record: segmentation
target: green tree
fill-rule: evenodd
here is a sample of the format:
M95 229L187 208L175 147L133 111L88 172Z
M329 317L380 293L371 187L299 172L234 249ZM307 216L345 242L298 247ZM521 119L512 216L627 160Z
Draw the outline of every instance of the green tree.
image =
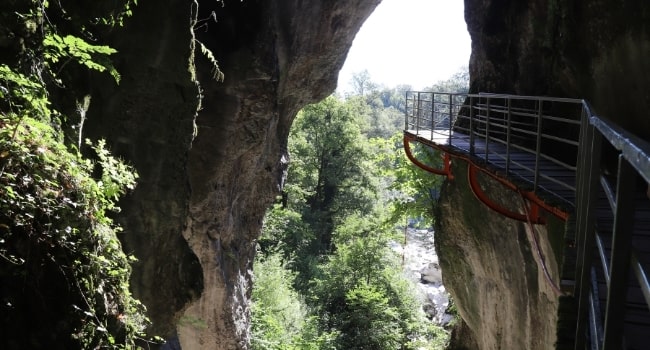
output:
M321 331L338 335L336 342L339 348L350 349L410 349L416 346L414 339L436 339L436 334L428 327L412 282L407 280L403 275L395 253L388 248L390 233L379 218L352 216L336 229L335 238L336 250L322 267L322 273L310 289L310 303L316 310L319 316ZM439 339L444 343L444 337L440 335Z
M423 89L423 91L443 92L458 93L467 93L469 90L469 70L467 66L464 66L457 72L453 74L450 78L446 80L440 81L430 86Z
M259 240L260 249L259 256L266 256L276 252L282 255L282 259L295 274L290 282L301 291L308 285L310 279L317 273L319 258L317 253L318 241L309 223L304 220L302 214L280 204L276 204L266 212L263 224L262 234Z
M307 313L305 304L292 286L293 275L282 261L282 257L277 253L270 253L264 256L259 255L254 264L255 287L252 292L252 340L251 344L253 349L287 349L293 346L295 340L301 334Z
M366 349L370 350L393 349L399 349L404 341L403 329L400 328L399 315L398 309L391 305L389 298L380 290L372 285L362 284L347 292L345 296L346 310L340 315L342 320L341 325L342 332L339 341L342 349Z
M368 93L371 92L377 88L377 84L373 82L369 73L367 69L360 72L354 73L351 80L351 84L353 88L353 94L360 96L364 96Z
M393 88L386 88L382 89L379 93L384 107L387 108L392 107L403 114L405 111L405 100L406 92L413 90L411 85L402 84L397 86Z
M307 209L303 214L309 216L307 221L311 223L320 245L319 251L324 252L331 250L331 236L335 223L353 211L368 213L372 209L375 193L371 168L366 148L366 141L360 130L361 121L356 114L352 113L350 106L331 96L319 103L305 107L296 119L290 136L289 147L292 158L287 189L289 200L293 205Z

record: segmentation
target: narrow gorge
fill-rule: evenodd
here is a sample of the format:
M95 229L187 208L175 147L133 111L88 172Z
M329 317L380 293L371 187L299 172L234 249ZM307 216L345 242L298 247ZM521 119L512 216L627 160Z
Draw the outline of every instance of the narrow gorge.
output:
M287 140L294 116L306 105L322 100L334 91L338 75L357 31L381 0L138 0L123 24L87 37L117 49L111 60L121 77L119 85L107 74L69 69L74 83L65 88L52 87L51 97L72 114L82 114L82 133L93 140L106 139L108 148L139 172L137 188L119 203L122 210L114 218L124 229L119 235L124 251L137 257L131 277L132 294L146 305L152 325L148 332L161 335L167 342L162 349L248 349L250 345L250 308L252 265L265 211L280 193L291 157L287 150ZM470 63L470 91L584 98L592 103L595 111L646 139L650 138L650 118L643 117L650 106L650 3L642 1L586 0L465 0L465 20L473 42ZM477 203L461 176L443 185L435 240L445 287L452 296L464 321L458 325L450 349L550 349L570 335L558 333L560 299L545 281L536 263L529 236L537 235L553 279L560 279L563 226L555 223L533 229L504 218ZM32 23L0 23L0 63L20 61L29 55L25 47L33 37ZM61 0L68 9L57 14L62 23L103 9L101 4ZM20 1L8 0L0 6L3 21L18 10ZM508 202L518 203L486 179L486 190ZM421 33L425 45L443 33ZM87 111L64 99L82 101L86 95ZM453 173L465 174L463 163L453 163ZM399 42L387 44L390 50L401 50ZM404 63L408 64L409 51L403 50Z

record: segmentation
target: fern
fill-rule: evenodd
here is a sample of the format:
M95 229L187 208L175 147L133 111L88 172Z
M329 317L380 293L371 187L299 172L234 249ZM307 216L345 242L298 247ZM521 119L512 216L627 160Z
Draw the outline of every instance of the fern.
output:
M43 44L45 48L44 57L47 62L53 63L57 63L65 58L64 66L69 60L74 60L90 69L101 72L108 71L119 84L120 75L107 58L118 51L108 46L100 45L92 45L80 38L70 35L63 37L57 34L49 34L44 37Z

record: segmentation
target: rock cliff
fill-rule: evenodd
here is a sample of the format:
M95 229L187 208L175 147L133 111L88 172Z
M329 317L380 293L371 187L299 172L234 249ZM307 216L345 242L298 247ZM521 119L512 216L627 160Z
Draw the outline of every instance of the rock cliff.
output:
M650 105L650 83L647 57L650 52L650 29L647 25L650 14L650 4L643 1L616 2L607 0L535 1L524 2L511 0L465 0L465 17L472 42L472 52L470 63L470 92L488 92L585 98L592 104L597 114L604 116L645 138L650 138L650 120L644 116ZM453 168L458 175L455 180L446 182L441 199L441 222L435 237L445 285L455 299L465 323L455 345L458 349L546 349L560 347L565 336L554 329L562 308L561 299L548 290L548 284L540 276L539 265L535 263L525 225L501 218L476 202L464 180L465 170L458 163ZM549 268L557 281L558 266L562 264L559 252L564 244L562 237L563 227L557 225L549 230L539 226L538 236ZM523 212L516 198L504 198L503 189L487 180L484 185L492 198L501 198L506 203L515 203L513 209Z
M133 163L140 174L139 186L122 204L123 210L118 219L124 227L124 248L139 257L132 277L134 294L148 306L155 333L163 334L185 349L244 349L248 347L249 306L252 260L265 209L279 192L287 162L286 141L292 120L299 109L328 95L335 88L337 76L356 32L380 0L355 1L295 0L286 1L142 0L124 28L109 34L111 45L118 49L115 62L123 77L119 87L102 77L91 77L92 101L84 129L88 135L107 138L114 152ZM225 78L222 82L215 78L216 67L202 51L199 42L212 51Z
M582 98L590 101L598 114L617 121L620 125L630 130L636 130L640 137L650 138L650 119L641 117L650 107L649 89L650 85L650 64L647 59L650 52L650 28L646 25L650 19L650 3L640 0L621 2L609 0L532 1L526 2L511 0L465 0L465 17L472 42L472 51L470 63L471 91L524 94Z
M141 175L137 190L122 203L123 210L118 219L126 229L122 237L125 249L140 258L133 275L133 293L148 306L155 332L174 339L184 348L242 349L247 347L248 303L254 247L266 206L277 196L287 162L286 140L293 116L301 107L330 93L355 33L380 0L346 1L310 0L265 1L261 0L140 0L132 18L128 19L124 28L107 33L109 44L119 50L114 62L123 77L119 87L107 78L93 75L84 77L93 95L84 129L88 136L107 138L113 151L135 165ZM650 107L648 70L650 5L643 1L581 0L561 1L465 0L467 25L472 39L471 92L487 91L589 98L599 112L646 137L650 136L650 119L637 117ZM558 307L534 262L526 227L495 217L467 196L469 189L459 181L447 183L442 204L443 221L437 238L441 267L467 325L468 347L541 349L550 347L557 337L553 327ZM558 269L547 233L537 233L552 272ZM215 78L215 67L198 42L210 49L226 77L222 83ZM458 163L454 170L463 173Z
M551 224L544 226L517 222L497 214L476 199L469 188L466 162L458 161L453 164L454 180L445 182L442 191L436 233L436 248L443 273L444 285L453 297L460 315L468 328L463 336L454 338L454 349L551 349L558 339L556 327L560 305L559 295L555 289L559 282L564 225L550 218ZM523 199L515 192L505 189L503 185L487 176L481 176L480 181L487 195L493 200L508 206L514 211L522 207ZM546 278L540 263L539 253L543 258L551 279Z

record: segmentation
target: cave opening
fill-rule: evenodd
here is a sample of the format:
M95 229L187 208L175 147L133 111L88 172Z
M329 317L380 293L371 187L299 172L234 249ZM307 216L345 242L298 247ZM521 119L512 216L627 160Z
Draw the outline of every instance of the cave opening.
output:
M426 348L440 348L449 338L454 317L451 304L442 283L442 276L435 251L433 230L437 203L443 179L413 169L403 156L401 142L405 108L405 91L416 89L467 92L469 84L468 65L471 44L464 17L463 1L449 2L425 0L383 0L358 31L339 75L338 91L320 102L304 107L293 120L287 146L290 160L282 195L266 214L253 269L255 278L252 293L252 321L251 336L253 348L270 341L288 345L294 337L308 337L304 329L316 329L320 339L327 339L341 348L386 348L402 346L411 339ZM440 156L423 149L417 149L429 162L436 162ZM268 319L274 320L280 327L271 332ZM395 322L390 313L399 313L404 322Z
M346 61L339 74L338 89L340 93L350 92L353 88L353 76L362 72L367 71L372 81L379 85L390 87L398 85L410 85L412 89L422 89L440 81L446 80L459 71L467 70L471 49L471 42L464 16L464 1L422 0L384 0L376 8L359 30L348 53Z

